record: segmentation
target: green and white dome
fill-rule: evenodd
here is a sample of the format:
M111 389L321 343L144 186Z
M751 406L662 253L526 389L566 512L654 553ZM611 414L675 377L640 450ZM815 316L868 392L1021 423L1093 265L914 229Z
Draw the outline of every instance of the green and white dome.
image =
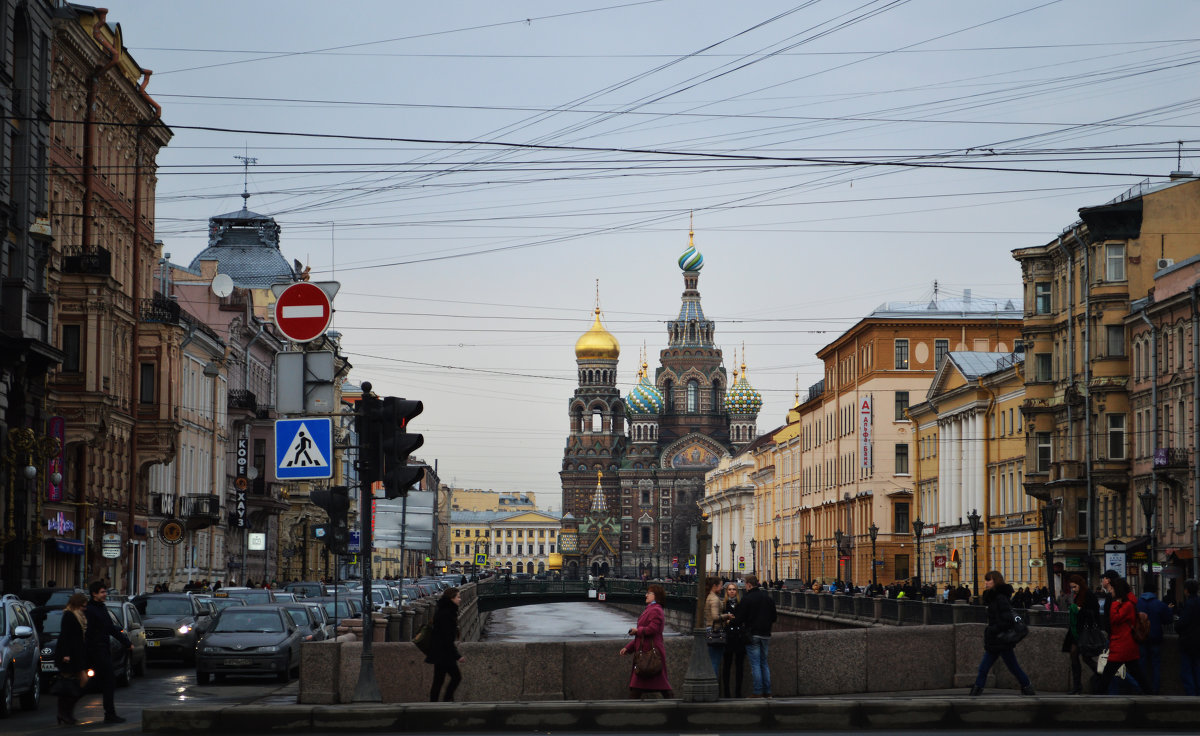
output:
M650 380L648 376L647 365L644 361L639 374L640 381L630 392L627 399L627 403L630 414L660 414L664 406L664 400L661 393Z
M739 378L735 369L735 383L728 391L725 396L724 405L729 414L757 414L763 406L762 395L750 385L746 377L746 368L744 362L741 367L741 374Z

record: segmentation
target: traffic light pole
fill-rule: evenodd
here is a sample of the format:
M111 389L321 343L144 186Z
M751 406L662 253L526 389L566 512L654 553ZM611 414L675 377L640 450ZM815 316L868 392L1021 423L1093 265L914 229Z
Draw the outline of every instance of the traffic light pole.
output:
M359 675L353 697L353 702L382 702L381 693L375 676L372 646L374 630L374 613L372 593L373 529L371 522L371 509L374 498L371 483L360 482L360 545L362 557L363 607L362 646ZM364 398L370 395L372 385L364 381L362 388ZM383 459L383 449L379 447L376 467L382 467ZM371 444L362 442L360 437L360 446Z

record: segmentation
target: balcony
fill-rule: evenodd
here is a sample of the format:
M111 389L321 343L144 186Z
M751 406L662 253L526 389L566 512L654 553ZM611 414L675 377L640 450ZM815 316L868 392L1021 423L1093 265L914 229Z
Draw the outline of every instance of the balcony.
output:
M1157 448L1155 451L1153 467L1156 469L1189 468L1189 462L1188 451L1184 448Z
M216 341L221 342L220 336L210 327L183 310L177 302L160 294L156 293L153 297L142 300L140 311L141 322L166 324L184 327L191 327L201 332Z
M258 412L257 396L253 392L246 389L233 389L228 392L228 408L232 420L253 420L257 418Z
M180 514L189 529L202 529L220 522L220 496L209 494L186 495L180 498Z
M85 247L64 248L62 267L64 273L69 274L102 275L106 276L111 274L111 253L106 249L98 246L89 248Z
M152 494L150 513L157 516L170 517L174 516L176 500L174 496L165 493L161 494Z

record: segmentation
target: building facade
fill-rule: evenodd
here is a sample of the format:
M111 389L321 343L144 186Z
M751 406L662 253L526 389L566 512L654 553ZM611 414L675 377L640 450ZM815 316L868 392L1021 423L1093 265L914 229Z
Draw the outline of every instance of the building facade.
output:
M561 527L561 519L556 515L535 511L452 511L450 515L450 558L449 571L467 574L489 570L496 572L539 574L548 574L551 570L551 556L558 554L558 537ZM485 565L476 565L475 561L478 554L486 555Z
M490 490L451 488L451 511L503 511L536 510L537 506L535 493L513 493L499 492Z

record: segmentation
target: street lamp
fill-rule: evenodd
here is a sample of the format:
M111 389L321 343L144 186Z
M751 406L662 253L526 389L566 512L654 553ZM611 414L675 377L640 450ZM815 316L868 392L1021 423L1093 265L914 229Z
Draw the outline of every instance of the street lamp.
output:
M714 545L714 557L716 564L716 571L718 578L720 573L720 556L719 552L720 548L720 545Z
M916 572L914 588L920 589L921 581L920 551L921 537L925 524L918 516L912 523L915 540L916 550L915 568Z
M872 546L871 558L872 576L872 583L873 587L877 585L877 571L878 567L876 564L876 542L879 531L878 527L873 521L868 528L869 535Z
M1045 547L1047 575L1049 594L1049 609L1053 611L1056 607L1055 600L1053 561L1053 527L1056 521L1059 508L1057 502L1051 501L1042 506L1041 513Z
M1155 557L1155 531L1152 525L1155 511L1156 495L1148 488L1138 495L1146 520L1147 533L1149 541L1149 563L1146 581L1146 590L1157 592L1154 585L1153 568Z
M736 554L736 542L730 542L731 560L731 565L730 569L735 580L736 579L738 570Z
M778 580L778 550L780 543L778 536L775 536L772 541L773 547L773 580Z
M752 574L757 575L757 543L755 539L751 537L750 543L752 551Z
M807 549L807 560L808 574L806 583L811 583L812 579L811 568L811 550L814 539L814 535L810 532L805 534L805 541Z
M834 538L837 556L836 565L836 574L835 579L839 581L842 580L841 572L842 552L842 545L845 535L841 529L837 529L834 533Z
M977 534L979 530L981 518L978 513L977 509L973 509L968 515L967 520L972 533L972 562L974 595L977 600L979 596L977 542Z

